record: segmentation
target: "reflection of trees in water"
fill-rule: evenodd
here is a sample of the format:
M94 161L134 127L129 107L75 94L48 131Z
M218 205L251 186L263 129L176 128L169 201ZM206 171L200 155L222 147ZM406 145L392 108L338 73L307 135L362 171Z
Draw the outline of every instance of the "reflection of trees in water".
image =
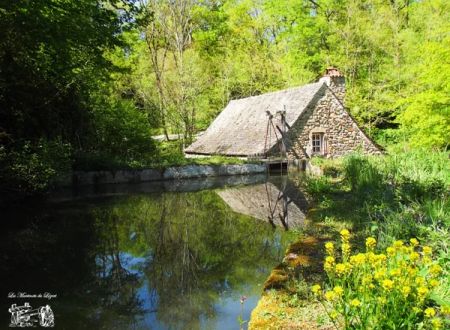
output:
M121 254L120 219L109 206L88 210L83 206L78 205L52 210L46 204L42 211L34 209L32 217L33 221L15 229L3 233L0 242L3 256L7 262L1 265L0 269L8 280L3 282L7 287L3 292L18 291L33 293L50 292L59 296L50 302L51 306L57 311L56 320L59 328L125 328L133 322L136 314L142 312L135 292L141 285L133 274L126 272ZM45 300L36 303L50 303Z
M208 269L207 263L199 264L199 256L202 252L198 244L191 244L200 237L194 237L196 233L195 223L198 219L189 216L189 208L196 208L195 204L176 195L162 196L160 200L160 207L159 218L156 224L156 230L151 233L150 241L156 241L153 257L145 272L149 282L149 289L158 294L158 318L164 323L173 326L182 326L192 328L197 328L199 319L201 314L206 314L210 316L214 314L213 304L218 295L211 292L198 291L202 285L202 270Z
M140 316L146 312L153 312L166 328L200 328L201 316L205 316L213 324L216 311L214 306L220 303L220 298L232 288L237 295L244 294L244 285L263 283L270 269L282 259L285 246L289 241L288 234L273 230L268 224L235 213L213 190L193 193L166 193L162 195L131 196L100 202L88 207L84 204L63 207L59 210L45 211L44 220L33 226L3 235L0 245L7 261L0 269L10 277L7 290L18 289L34 292L48 291L58 293L57 309L60 316L58 322L62 327L123 329L131 327L140 328ZM144 302L139 300L144 291L139 291L144 285L148 286ZM33 282L37 287L23 287ZM151 305L145 311L143 303Z
M138 314L143 314L142 302L137 298L137 291L142 284L142 281L137 274L132 272L124 265L125 261L126 255L122 253L121 237L121 233L124 229L123 215L114 208L110 209L94 209L92 213L94 217L96 231L98 235L95 250L92 251L95 259L95 281L90 284L94 295L98 298L101 303L95 312L95 316L101 325L107 323L114 324L115 329L119 327L121 323L129 325L135 322L135 316Z
M148 296L151 300L151 306L157 306L157 318L166 325L172 327L199 328L201 314L213 319L215 312L214 305L218 303L220 294L230 288L240 288L243 283L256 282L263 282L269 268L273 267L281 258L283 251L283 245L272 244L280 234L269 227L246 217L238 215L230 210L214 191L182 194L165 194L156 199L138 198L132 202L134 208L126 207L133 215L133 228L122 236L126 237L135 229L139 234L134 246L128 248L143 253L150 251L149 260L144 272L148 282Z
M130 196L123 198L102 201L89 207L84 204L78 204L51 211L51 220L38 222L35 226L3 236L0 245L8 261L1 268L5 274L12 275L6 290L18 289L33 292L53 292L58 294L57 309L60 316L57 320L61 327L122 329L131 327L140 328L140 316L146 312L153 312L163 325L172 328L200 328L201 316L206 316L209 322L214 322L215 308L224 292L229 292L232 287L237 294L245 294L243 286L250 283L263 283L270 269L282 259L284 248L289 239L267 225L233 212L213 190L193 193L166 193L162 195ZM138 301L142 294L142 285L149 285L144 301ZM23 287L24 283L42 284L46 287ZM130 260L138 263L136 267L131 265ZM43 217L48 217L49 211L45 210ZM143 303L151 305L145 311Z
M158 319L167 327L196 329L200 326L201 314L213 322L215 314L214 305L219 303L223 293L233 289L236 294L248 294L243 291L246 284L263 283L270 269L282 259L284 250L290 240L288 234L275 231L267 224L236 213L212 190L193 193L167 193L160 195L130 196L96 202L92 207L85 204L66 205L57 210L45 209L40 216L33 209L33 218L43 218L32 226L3 233L0 243L6 261L0 268L10 279L5 290L25 290L29 292L53 292L58 294L58 314L65 316L58 319L59 325L77 328L118 328L139 327L139 315L148 312L155 312ZM150 303L150 310L144 311L143 302L137 298L143 294L140 290L145 283L148 287L145 304ZM141 260L140 266L131 266L130 259L135 262Z

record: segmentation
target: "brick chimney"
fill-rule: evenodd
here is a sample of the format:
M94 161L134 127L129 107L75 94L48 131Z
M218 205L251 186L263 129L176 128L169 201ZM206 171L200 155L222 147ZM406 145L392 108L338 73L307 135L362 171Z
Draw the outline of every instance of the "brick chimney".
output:
M333 92L340 101L344 104L345 96L345 78L341 72L337 69L334 67L328 67L325 71L324 75L319 79L319 82L324 82Z

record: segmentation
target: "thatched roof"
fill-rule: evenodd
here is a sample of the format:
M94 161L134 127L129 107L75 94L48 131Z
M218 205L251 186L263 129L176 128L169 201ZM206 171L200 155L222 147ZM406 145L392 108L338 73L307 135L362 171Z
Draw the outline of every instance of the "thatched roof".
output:
M273 132L270 141L266 140L268 119L267 111L274 114L278 111L286 109L286 121L289 126L292 126L322 88L326 88L323 82L319 82L299 87L284 90L260 95L237 100L232 100L213 122L203 135L198 138L194 143L185 150L186 153L197 154L217 154L235 156L247 156L257 154L261 154L273 147L276 143L276 139ZM279 116L273 118L276 125L275 118L279 121Z
M273 225L280 226L286 228L295 228L300 226L304 223L306 210L302 210L305 206L300 205L288 196L288 191L281 191L278 187L268 181L267 183L228 189L219 191L218 194L235 212L244 214L269 223L272 221Z

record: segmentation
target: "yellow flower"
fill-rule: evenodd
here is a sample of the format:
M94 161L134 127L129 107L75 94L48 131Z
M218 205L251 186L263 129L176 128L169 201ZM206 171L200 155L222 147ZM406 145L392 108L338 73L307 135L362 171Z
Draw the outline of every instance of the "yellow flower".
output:
M334 244L331 242L327 242L325 245L325 247L327 254L331 256L332 255L334 254Z
M433 330L437 330L442 329L442 323L441 319L437 318L433 318L431 321L431 323Z
M441 306L441 312L445 315L450 315L450 305L445 305Z
M311 291L316 295L318 295L321 289L321 286L318 284L316 284L312 286Z
M431 279L429 282L430 286L431 287L433 288L438 286L439 285L439 281L435 279Z
M411 291L411 287L409 286L403 286L401 290L402 293L405 298L409 295Z
M371 275L367 275L363 277L362 282L363 285L367 285L371 283L372 283L372 282L373 279Z
M392 247L388 247L386 250L386 251L389 256L393 256L395 253L395 249Z
M343 294L344 293L344 289L340 286L335 286L333 290L335 294L339 297L341 297Z
M423 298L428 294L429 290L425 287L424 286L420 286L417 290L419 298L421 299L425 299Z
M376 266L373 264L376 262L377 258L375 254L371 251L370 251L366 253L367 257L366 258L372 266Z
M406 269L408 267L409 263L408 263L404 260L400 260L400 262L398 264L400 269Z
M350 257L350 263L351 263L355 265L359 265L364 264L365 260L365 254L361 253L358 254Z
M350 232L346 229L344 229L340 231L340 233L341 237L344 242L348 242L348 241L350 237Z
M426 256L424 256L422 260L425 265L427 265L431 263L432 261L432 259L430 257Z
M354 307L359 307L361 304L360 300L357 299L353 299L350 303L351 306Z
M415 238L411 238L410 241L410 243L413 244L411 245L415 247L419 245L419 241Z
M330 272L334 270L333 269L335 261L334 257L330 256L328 256L325 258L324 269L326 272Z
M393 243L393 247L398 249L402 247L404 243L403 242L402 240L398 240Z
M391 276L396 277L401 275L401 270L400 268L396 268L392 270L391 269L390 274Z
M329 264L330 263L325 263L324 265L324 269L327 273L331 273L333 270L333 265Z
M342 245L342 252L344 260L345 260L349 257L351 248L350 249L350 244L345 242Z
M383 262L387 260L387 258L385 254L378 254L380 255L376 255L376 261Z
M411 252L409 256L410 260L413 261L413 262L418 260L420 256L417 252Z
M424 246L423 249L424 256L425 255L431 255L432 253L432 248L428 246Z
M442 271L442 268L437 264L433 264L435 265L432 265L430 269L430 273L434 276L438 276Z
M376 245L376 239L372 237L368 237L366 240L366 248L369 250L373 250Z
M386 279L384 281L383 279L382 285L384 289L388 291L392 290L393 286L394 286L394 282L392 280Z
M346 266L344 264L340 263L339 263L337 264L336 265L336 273L339 275L343 275L346 271Z
M413 248L412 247L402 246L399 250L403 252L401 253L407 254L413 251Z
M325 294L325 299L328 301L334 301L336 297L336 296L335 292L331 291L327 291Z
M375 272L374 277L376 280L380 280L382 278L386 276L386 270L384 269L380 269Z
M419 286L425 286L425 282L426 282L424 277L420 276L419 276L415 279L415 283Z
M436 312L435 312L434 308L429 307L430 308L426 308L424 311L424 313L425 317L429 317L430 318L435 316Z
M336 319L338 317L338 313L337 312L333 310L330 314L330 318L332 319Z

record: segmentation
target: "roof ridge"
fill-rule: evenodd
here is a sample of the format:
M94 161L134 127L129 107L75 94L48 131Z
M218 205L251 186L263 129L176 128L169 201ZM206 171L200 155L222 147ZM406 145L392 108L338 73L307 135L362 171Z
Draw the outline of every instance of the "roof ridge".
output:
M228 102L236 101L247 100L248 99L261 97L284 92L290 91L307 87L315 85L324 84L324 82L317 81L317 82L307 84L299 86L291 87L285 89L269 92L257 95L254 95L236 99L232 99Z

